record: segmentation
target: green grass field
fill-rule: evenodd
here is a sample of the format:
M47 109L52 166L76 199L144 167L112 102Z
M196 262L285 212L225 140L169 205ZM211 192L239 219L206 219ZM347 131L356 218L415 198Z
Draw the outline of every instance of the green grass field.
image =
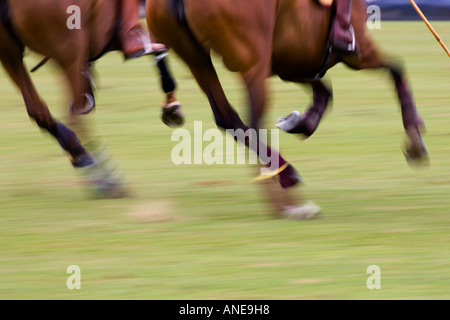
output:
M354 72L340 65L327 74L334 87L334 104L315 134L307 140L281 133L280 150L298 170L307 183L302 189L305 196L323 208L324 218L310 221L292 221L272 219L259 188L253 181L254 168L244 165L174 165L171 160L173 130L160 122L160 106L163 99L152 57L123 63L120 53L111 53L97 63L97 111L90 117L95 135L101 136L127 180L132 192L131 198L108 200L93 199L83 185L81 175L74 170L55 142L28 119L21 96L2 71L0 84L0 299L359 299L450 299L450 125L450 60L422 22L382 22L382 29L370 31L384 51L404 60L419 111L426 122L427 132L424 136L430 155L430 168L412 169L401 154L405 138L396 96L388 74L377 71ZM203 121L204 130L215 127L208 103L184 65L172 54L169 62L178 84L178 95L186 114L185 128L192 130L194 121ZM271 109L266 118L267 127L272 129L275 119L294 110L303 111L310 101L310 91L271 78ZM68 101L64 79L50 63L33 75L36 85L56 117L65 120ZM236 75L225 71L218 60L218 71L231 101L246 119L244 91ZM381 271L381 290L369 290L366 285L369 265L378 265ZM81 268L81 290L69 290L66 285L70 264ZM434 26L445 42L450 43L450 22L434 22ZM40 58L31 54L26 59L29 68Z

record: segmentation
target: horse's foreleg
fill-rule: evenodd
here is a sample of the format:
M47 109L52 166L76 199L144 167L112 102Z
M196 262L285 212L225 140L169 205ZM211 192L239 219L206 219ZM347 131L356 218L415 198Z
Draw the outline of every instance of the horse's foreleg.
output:
M332 91L320 80L314 80L309 83L313 90L313 102L302 116L297 110L286 117L279 118L276 123L277 127L286 132L294 134L301 134L306 138L310 137L316 130L327 108L329 101L332 97Z
M88 65L82 57L76 56L67 61L57 60L63 71L67 80L72 98L68 110L69 117L67 122L72 129L77 133L83 144L90 142L92 134L86 124L85 115L94 108L95 102L94 102Z
M70 65L61 65L68 76L70 84L72 90L73 98L69 105L69 113L73 115L81 115L90 113L95 107L95 101L92 83L93 85L92 78L90 72L90 66L87 62L82 64L75 61Z
M94 165L95 162L89 153L83 147L74 132L58 121L53 118L46 104L40 98L24 66L21 55L10 55L8 56L2 56L2 62L9 75L21 91L27 110L28 114L37 124L41 128L47 130L50 134L54 136L62 148L69 153L73 167L85 167Z
M258 156L265 165L261 174L267 177L274 176L278 176L280 185L286 189L294 186L302 181L299 175L291 164L287 163L276 148L271 147L260 139L265 132L260 130L260 122L266 110L266 100L267 96L266 79L266 74L261 68L257 68L259 72L250 72L243 75L244 81L246 83L250 105L251 119L251 129L254 129L256 134L255 141L256 152Z
M278 215L285 218L298 220L315 218L317 214L321 211L321 208L310 202L305 202L301 195L295 192L295 188L290 188L302 181L300 177L292 165L285 161L276 148L270 146L261 141L266 132L259 130L260 122L266 110L266 78L263 72L254 76L244 74L244 80L247 86L251 110L251 127L256 129L256 152L263 163L265 163L264 171L261 171L258 179L261 183L271 206L274 208L274 212Z
M97 196L103 198L118 198L127 195L127 187L124 181L123 176L117 166L112 160L110 154L106 148L101 142L100 138L95 136L92 131L92 127L88 122L89 117L85 115L85 112L69 112L70 124L74 129L82 140L87 149L93 157L96 165L88 168L82 171L86 176L88 182ZM72 93L72 106L82 105L84 98L90 87L90 78L83 74L84 60L81 56L77 56L75 60L67 64L59 61L64 71Z

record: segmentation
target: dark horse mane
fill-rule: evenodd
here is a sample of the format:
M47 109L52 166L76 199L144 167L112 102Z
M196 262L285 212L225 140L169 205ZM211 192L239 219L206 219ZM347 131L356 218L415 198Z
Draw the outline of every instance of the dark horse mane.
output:
M185 1L183 0L167 0L168 5L176 21L182 26L184 30L187 34L192 42L196 47L202 51L203 51L203 49L192 31L192 30L187 19L185 5Z

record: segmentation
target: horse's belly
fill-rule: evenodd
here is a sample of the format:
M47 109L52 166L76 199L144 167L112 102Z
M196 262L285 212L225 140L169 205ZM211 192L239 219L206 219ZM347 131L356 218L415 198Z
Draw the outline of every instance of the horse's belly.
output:
M315 78L318 74L322 72L326 63L326 55L325 55L319 59L310 59L300 56L281 56L273 59L272 64L272 70L273 74L277 75L283 80L295 82L299 82Z

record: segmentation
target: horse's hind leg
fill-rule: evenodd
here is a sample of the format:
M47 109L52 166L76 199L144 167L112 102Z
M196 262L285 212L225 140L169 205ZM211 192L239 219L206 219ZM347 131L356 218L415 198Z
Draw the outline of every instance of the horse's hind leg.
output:
M174 127L181 126L184 122L184 116L181 107L180 103L177 99L175 93L176 87L176 83L172 75L167 62L166 58L168 54L165 52L156 52L155 55L155 60L158 70L159 70L161 87L166 97L162 107L162 120L167 126Z
M261 173L259 180L261 181L267 197L274 208L276 213L286 218L299 220L315 218L317 214L321 211L321 208L310 202L305 202L302 198L301 194L295 192L294 186L301 180L293 166L284 160L281 155L276 149L265 146L259 142L265 132L259 132L259 123L265 111L266 105L266 74L262 65L257 65L253 70L243 74L243 78L247 86L251 108L251 113L252 121L251 128L256 130L257 142L258 140L257 153L262 160L266 157L266 171Z
M95 164L94 160L81 144L76 134L60 122L55 120L52 116L47 106L40 98L24 66L22 58L22 53L18 48L10 47L8 51L4 50L0 51L0 57L3 65L11 78L20 89L24 99L28 114L37 124L41 128L46 130L57 139L60 145L70 156L73 167L88 167Z
M303 115L296 110L286 117L279 118L276 123L277 127L286 132L294 134L301 134L306 138L310 137L316 130L327 108L332 95L331 89L324 84L322 80L314 80L309 83L313 90L313 103L311 104Z
M262 174L271 176L270 172L279 177L279 183L284 189L292 187L302 181L292 165L286 162L279 152L274 148L269 147L260 141L260 122L267 108L266 103L267 95L266 80L269 72L265 66L269 66L269 62L265 63L261 56L259 63L251 68L246 72L242 73L242 76L247 88L249 104L250 104L251 122L250 128L255 130L258 145L254 147L259 157L265 162L267 162L266 169Z
M389 65L389 69L396 87L397 94L400 102L404 128L409 138L409 143L405 148L404 152L406 158L411 165L426 163L428 160L428 152L421 136L421 130L425 129L424 123L417 110L411 93L401 68L397 68Z
M387 69L392 77L400 104L404 130L409 138L409 142L406 146L404 152L407 160L411 165L427 163L428 157L428 153L421 136L421 131L425 128L423 120L418 112L410 89L402 67L383 58L373 44L367 37L360 40L361 56L359 62L348 62L348 66L357 70L368 69Z

